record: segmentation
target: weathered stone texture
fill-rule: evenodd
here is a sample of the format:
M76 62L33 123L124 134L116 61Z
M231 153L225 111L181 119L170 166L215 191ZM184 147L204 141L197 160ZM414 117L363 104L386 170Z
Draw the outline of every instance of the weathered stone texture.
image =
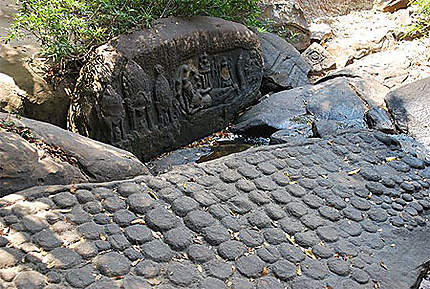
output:
M98 48L92 58L82 70L70 109L69 124L73 130L90 137L134 152L138 158L146 160L168 149L173 149L226 127L236 113L258 99L262 75L262 65L263 61L257 36L243 25L209 17L197 17L189 19L170 18L162 20L152 29L137 31L129 35L124 35Z

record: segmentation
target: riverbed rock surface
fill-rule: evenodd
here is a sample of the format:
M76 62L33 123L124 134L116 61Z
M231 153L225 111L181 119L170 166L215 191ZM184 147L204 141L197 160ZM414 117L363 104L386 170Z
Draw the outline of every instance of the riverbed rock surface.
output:
M162 20L150 30L140 30L128 35L124 35L98 48L90 61L83 68L75 90L69 117L69 125L71 129L94 139L109 143L132 152L140 159L146 160L162 152L176 148L225 128L238 112L256 101L260 97L259 88L262 80L263 60L257 35L240 24L209 17L195 17L190 19L170 18Z
M103 182L126 179L150 173L145 165L129 152L110 146L62 129L52 125L24 118L16 118L4 113L0 113L0 196L34 186L45 185L62 185L86 182Z
M395 140L384 134L368 131L355 131L327 139L310 142L257 148L208 163L183 167L157 177L146 176L123 182L35 188L0 198L0 286L7 288L43 288L152 288L265 288L375 288L411 289L427 269L430 258L429 193L429 159L414 157L402 151Z
M396 126L400 132L410 135L429 148L430 148L430 122L429 118L430 114L430 78L427 78L411 83L390 92L386 97L387 106Z

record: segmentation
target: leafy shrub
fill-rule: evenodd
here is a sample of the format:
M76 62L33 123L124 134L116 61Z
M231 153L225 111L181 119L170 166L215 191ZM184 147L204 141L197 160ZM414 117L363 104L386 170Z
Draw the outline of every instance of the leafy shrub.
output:
M412 5L416 5L418 9L418 15L417 20L416 18L413 24L412 24L408 27L407 36L411 36L413 37L417 36L419 37L426 36L429 34L430 28L430 0L411 0L410 3Z
M171 16L187 16L202 15L213 16L243 23L248 25L256 23L259 15L258 0L89 0L18 0L21 7L14 19L8 39L18 38L23 31L28 31L38 39L42 47L43 54L58 63L80 60L89 52L91 47L102 44L109 39L134 28L149 27L155 19Z

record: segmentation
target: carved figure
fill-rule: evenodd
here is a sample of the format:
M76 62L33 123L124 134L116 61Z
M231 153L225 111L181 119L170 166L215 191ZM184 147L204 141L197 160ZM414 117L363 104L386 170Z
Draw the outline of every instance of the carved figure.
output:
M101 116L104 123L107 128L108 134L108 140L112 143L117 143L124 138L124 125L123 121L125 116L125 112L122 98L114 89L111 85L108 85L101 99L100 106L101 112Z
M219 65L219 69L220 87L213 89L211 94L213 98L217 99L219 102L223 103L228 102L239 92L239 88L237 84L233 80L231 72L231 68L227 59L227 58L223 57Z
M171 109L173 98L172 91L168 80L164 75L164 68L160 65L155 65L155 72L156 76L155 81L155 86L154 90L156 107L160 123L164 125L168 125L172 121L170 109Z
M261 66L259 60L258 62L259 55L258 55L254 52L250 53L252 54L246 53L245 60L245 73L247 80L248 84L252 84L259 83L260 79L260 73L257 69Z
M180 74L179 78L176 83L177 98L178 98L181 110L186 114L193 114L202 109L211 105L213 100L209 94L211 87L204 88L205 79L203 75L193 69L188 65L182 65L180 68Z
M199 73L203 76L203 80L202 87L204 89L211 87L212 87L211 81L210 80L211 68L211 64L206 53L204 53L200 56L199 61Z
M237 71L240 87L242 89L246 88L247 82L245 74L245 68L247 64L247 60L249 61L249 57L248 60L244 55L244 53L241 53L238 59L237 64Z
M126 107L129 113L130 125L132 131L139 130L139 128L152 129L153 123L150 113L151 99L151 90L149 84L149 80L146 74L138 64L131 62L127 68L127 72L123 78L124 92L126 97L125 101Z

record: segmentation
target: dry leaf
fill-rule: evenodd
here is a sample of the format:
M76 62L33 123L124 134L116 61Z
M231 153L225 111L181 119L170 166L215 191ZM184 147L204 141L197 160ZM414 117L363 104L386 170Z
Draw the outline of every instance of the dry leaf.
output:
M354 170L353 170L347 173L349 175L355 175L359 173L361 169L359 168Z
M294 237L289 235L290 234L285 233L287 239L291 244L296 245L295 239Z
M145 220L141 219L136 219L132 221L131 222L132 225L137 224L145 225L145 223L146 225Z
M381 262L379 263L381 267L385 269L386 270L388 270L388 268L383 261L379 261Z
M300 265L297 265L296 272L297 275L300 276L302 275L302 271Z
M265 266L264 266L261 274L262 276L266 276L268 273L268 268Z
M317 258L313 253L311 249L305 249L304 252L305 254L315 260L317 260Z
M398 159L396 158L398 157L388 157L384 160L386 160L386 162L390 162Z
M99 235L99 238L104 241L108 240L107 239L101 232Z
M292 181L288 183L291 185L293 185L299 183L296 181Z
M199 264L196 265L197 270L201 273L203 272L203 269L201 265Z
M147 192L150 196L156 200L158 200L158 197L153 191L149 190ZM186 188L185 186L184 188Z
M54 267L55 265L55 260L51 261L51 262L47 264L47 268L50 269Z
M75 186L71 186L70 188L70 192L72 193L76 193L77 190Z
M161 280L160 280L153 278L152 279L148 279L147 282L151 285L153 286L161 284Z

